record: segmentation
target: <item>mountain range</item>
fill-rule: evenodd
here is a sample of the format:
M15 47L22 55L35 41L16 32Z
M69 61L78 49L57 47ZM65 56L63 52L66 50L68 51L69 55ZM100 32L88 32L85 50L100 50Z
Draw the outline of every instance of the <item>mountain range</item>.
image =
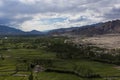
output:
M51 30L47 32L42 32L35 30L28 32L21 31L21 30L6 26L2 25L0 25L0 35L45 35L43 34L50 35L65 35L63 36L68 35L77 35L92 36L96 35L109 34L120 33L120 20L114 20L112 21L105 22L103 23L99 23L91 25L88 25L80 27L65 28L58 29L52 30Z
M50 31L50 34L55 35L65 35L63 36L70 35L80 35L84 36L82 35L87 36L101 35L106 34L119 34L120 32L120 20L115 20L106 22L102 23L99 23L91 25L81 26L83 27L77 27L67 28L65 29L63 28Z
M29 32L25 32L21 30L10 27L2 25L0 25L0 35L42 35L43 33L39 31L35 30Z

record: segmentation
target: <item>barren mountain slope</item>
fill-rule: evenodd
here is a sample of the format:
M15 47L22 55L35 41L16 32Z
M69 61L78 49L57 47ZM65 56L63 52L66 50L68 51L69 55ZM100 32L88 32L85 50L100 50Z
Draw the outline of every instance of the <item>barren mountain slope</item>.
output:
M99 47L108 48L120 48L120 34L106 34L108 35L104 35L92 37L86 37L82 39L80 38L76 38L72 40L73 42L79 44L77 43L82 43L94 45Z

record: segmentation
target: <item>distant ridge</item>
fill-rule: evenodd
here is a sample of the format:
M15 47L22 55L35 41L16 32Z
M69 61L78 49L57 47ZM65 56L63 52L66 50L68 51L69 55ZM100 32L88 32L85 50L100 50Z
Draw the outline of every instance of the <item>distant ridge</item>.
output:
M80 27L76 27L63 29L59 29L50 31L50 34L53 35L65 35L63 36L70 35L80 35L84 36L82 35L87 36L101 35L106 34L110 34L114 33L112 34L120 33L120 20L112 20L114 21L110 21L102 23L101 23L90 25Z
M29 32L25 32L18 29L12 28L8 26L0 25L0 35L4 36L5 35L41 35L43 33L35 30Z
M15 35L24 34L26 32L21 31L21 30L9 27L8 26L0 25L0 35Z
M101 23L90 25L79 27L65 28L58 29L47 31L49 32L42 32L35 30L33 30L29 32L25 32L18 29L12 28L7 26L1 25L0 26L0 35L44 35L51 36L55 35L59 36L63 35L61 36L65 36L72 35L70 36L74 35L87 36L101 35L106 34L116 34L116 33L120 34L120 20L112 20L114 21L110 21L102 23Z

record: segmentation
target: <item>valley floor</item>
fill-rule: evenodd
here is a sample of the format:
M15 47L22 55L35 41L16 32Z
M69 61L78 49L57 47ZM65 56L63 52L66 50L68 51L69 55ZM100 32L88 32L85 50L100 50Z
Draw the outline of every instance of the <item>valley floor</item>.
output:
M76 64L78 66L85 65L83 66L91 68L95 73L101 74L100 75L104 78L97 79L99 78L89 79L81 78L75 75L63 73L49 72L39 72L37 73L33 72L34 78L33 80L110 80L108 79L115 80L120 80L120 69L116 67L118 67L118 66L111 64L103 63L87 60L82 59L80 60L64 60L54 61L51 68L52 68L60 70L74 70ZM4 55L2 55L6 58L4 60L0 60L0 80L29 80L28 78L31 73L30 71L17 71L16 73L16 66L18 63L17 64L17 59L22 57L27 58L33 58L31 59L35 58L50 59L56 60L56 58L55 53L50 53L42 50L32 49L10 49L12 50L4 51L3 50ZM19 65L22 65L22 63L19 63Z

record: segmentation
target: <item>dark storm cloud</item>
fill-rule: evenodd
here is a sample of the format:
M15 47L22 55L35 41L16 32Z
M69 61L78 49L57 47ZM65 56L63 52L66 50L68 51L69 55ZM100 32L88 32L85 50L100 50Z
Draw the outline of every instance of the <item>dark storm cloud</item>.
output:
M120 8L114 8L109 12L104 15L104 17L107 19L120 19Z
M0 11L5 12L3 13L14 14L31 14L42 13L46 13L50 12L53 13L51 12L60 13L58 12L64 13L65 12L76 11L74 12L79 11L77 12L85 10L87 8L83 7L79 7L77 6L80 4L76 3L67 4L67 1L65 0L65 4L63 4L64 2L63 0L63 3L59 4L55 1L52 2L54 3L46 3L45 1L39 0L39 2L34 4L30 3L32 4L26 4L28 3L24 4L26 3L22 3L18 0L3 0L3 4L4 4L1 8L0 6Z
M68 5L66 0L62 2L65 2L65 4L58 5L58 4L57 2L53 0L53 3L46 3L47 1L46 2L41 0L37 0L38 2L39 3L31 4L23 3L18 0L2 0L3 5L0 7L0 11L3 15L4 16L0 16L1 24L10 24L10 23L15 21L20 22L20 23L33 18L29 17L25 17L24 19L24 17L20 19L14 19L14 17L20 14L21 15L27 15L25 14L30 15L34 15L38 13L44 13L42 14L47 13L68 13L73 12L82 11L86 9L85 7L80 7L80 9L77 5L79 4L75 2L76 3L70 3L72 4Z

